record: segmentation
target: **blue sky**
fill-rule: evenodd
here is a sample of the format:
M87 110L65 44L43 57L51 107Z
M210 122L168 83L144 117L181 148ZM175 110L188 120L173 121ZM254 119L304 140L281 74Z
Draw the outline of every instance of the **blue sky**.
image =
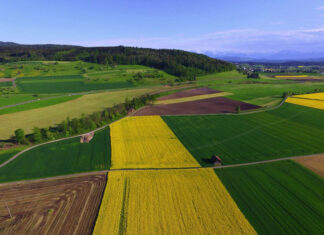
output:
M58 0L54 1L34 0L14 0L6 1L2 0L0 4L1 8L0 21L0 41L10 41L29 44L44 43L74 44L88 46L110 46L119 45L162 48L175 48L200 52L209 51L217 53L236 52L240 53L271 52L286 50L294 50L303 52L324 51L324 0L224 0L166 0L162 1L146 0L121 0L115 1L105 0Z

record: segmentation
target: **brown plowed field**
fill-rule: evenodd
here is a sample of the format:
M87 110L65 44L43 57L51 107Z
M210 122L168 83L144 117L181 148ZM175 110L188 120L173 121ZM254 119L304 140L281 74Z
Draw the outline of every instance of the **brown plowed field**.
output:
M216 93L220 93L221 91L216 90L205 87L201 87L203 88L199 88L187 90L182 91L172 94L158 98L157 100L164 100L180 98L195 96L200 95L211 94Z
M106 182L106 174L94 175L51 180L46 180L39 182L33 182L5 185L0 187L0 234L70 234L91 234L99 208ZM11 219L9 215L4 201L6 201L11 211L13 218Z
M175 115L198 114L207 114L228 113L232 113L236 112L238 104L241 110L247 110L256 109L260 107L255 105L254 105L221 97L217 97L213 98L193 101L179 103L169 104L165 104L146 106L133 114L135 116L158 115Z
M324 155L319 155L321 156L304 157L295 159L295 161L296 161L306 167L313 171L319 175L324 178Z
M15 80L15 78L0 78L0 82L11 82Z

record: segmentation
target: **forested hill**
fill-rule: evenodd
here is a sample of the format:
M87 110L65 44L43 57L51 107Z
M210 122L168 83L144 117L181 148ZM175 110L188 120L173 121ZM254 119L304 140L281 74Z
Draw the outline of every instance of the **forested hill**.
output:
M230 63L208 57L204 55L179 50L159 49L138 48L118 46L119 47L88 47L57 45L23 45L11 43L0 43L0 62L8 62L26 60L45 60L70 61L81 60L86 62L90 62L102 64L135 64L148 66L163 70L170 74L180 77L186 77L188 78L208 73L228 71L235 69L234 65Z

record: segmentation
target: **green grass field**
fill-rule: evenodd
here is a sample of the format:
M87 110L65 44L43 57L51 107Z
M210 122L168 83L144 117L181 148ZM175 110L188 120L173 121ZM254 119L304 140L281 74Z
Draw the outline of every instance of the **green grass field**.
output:
M78 137L41 146L26 152L2 168L0 168L0 182L16 181L20 180L41 178L82 172L102 170L108 169L110 166L110 141L109 128L105 128L105 129L95 133L94 137L90 143L80 143L80 138Z
M30 103L19 105L16 106L3 109L0 109L0 115L24 111L45 107L58 104L76 99L82 96L80 95L76 95L72 96L67 96L54 98L43 100L41 100Z
M16 104L32 100L36 100L39 98L50 97L56 94L49 95L47 94L41 94L37 95L33 94L9 94L7 95L0 95L0 107L10 105Z
M0 115L0 140L10 138L16 129L23 128L26 134L30 133L34 127L45 128L60 123L68 117L72 118L77 117L81 117L82 114L90 114L96 111L100 111L107 107L111 107L116 104L124 102L126 98L131 98L142 95L157 89L158 88L152 88L123 90L118 91L104 92L85 95L76 99L53 105L24 111Z
M26 147L20 147L18 148L8 149L0 150L0 164L1 164L13 156L17 153L24 149Z
M162 117L184 145L203 166L211 165L210 159L212 155L216 154L222 158L223 164L231 164L258 161L293 156L305 155L324 152L324 112L320 110L289 104L286 103L278 109L271 111L242 115L213 115L191 116L167 116Z
M324 198L324 182L321 178L294 162L290 161L280 161L282 162L271 163L254 166L239 167L215 170L217 174L241 210L259 234L321 234L324 230L324 206L323 202Z

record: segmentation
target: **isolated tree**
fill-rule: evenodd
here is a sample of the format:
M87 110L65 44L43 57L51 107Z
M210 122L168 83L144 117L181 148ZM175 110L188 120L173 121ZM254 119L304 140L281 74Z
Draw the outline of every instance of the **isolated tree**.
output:
M237 113L240 113L241 109L240 105L237 105L236 109Z
M24 130L20 128L20 129L15 130L15 137L16 141L20 144L25 144L26 142L26 140Z

